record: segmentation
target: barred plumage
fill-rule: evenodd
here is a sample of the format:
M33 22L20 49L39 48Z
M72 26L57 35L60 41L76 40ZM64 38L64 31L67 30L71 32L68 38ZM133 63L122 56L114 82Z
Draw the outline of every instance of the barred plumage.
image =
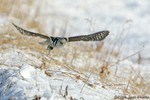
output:
M83 35L79 36L69 37L68 40L69 42L80 41L100 41L104 39L105 39L106 36L109 35L109 31L99 31L101 32L97 32L89 35Z
M104 39L109 35L109 31L106 31L108 30L98 32L88 35L75 36L67 38L65 37L57 37L47 36L42 34L29 31L22 28L18 26L13 23L12 23L15 27L21 34L29 36L33 36L42 38L46 39L46 41L40 42L39 43L43 45L48 45L47 49L50 50L51 50L56 47L60 47L67 43L68 42L84 41L100 41Z
M13 23L12 23L21 34L29 36L41 37L42 38L48 39L49 37L45 35L43 35L39 33L31 32L27 30L23 29L20 27L19 27Z

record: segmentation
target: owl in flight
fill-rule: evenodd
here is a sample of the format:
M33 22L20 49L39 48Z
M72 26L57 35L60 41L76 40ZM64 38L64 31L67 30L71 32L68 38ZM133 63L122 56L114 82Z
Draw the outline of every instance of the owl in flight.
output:
M32 32L24 29L18 26L13 23L12 23L15 28L22 34L24 35L31 36L39 37L45 39L46 39L46 41L40 42L39 43L43 45L48 45L47 48L48 51L53 50L53 48L55 48L60 47L64 45L68 42L84 41L100 41L104 39L105 39L105 37L109 35L109 31L105 30L106 31L102 31L87 35L83 35L70 37L66 38L68 37L57 37L49 36L38 33Z

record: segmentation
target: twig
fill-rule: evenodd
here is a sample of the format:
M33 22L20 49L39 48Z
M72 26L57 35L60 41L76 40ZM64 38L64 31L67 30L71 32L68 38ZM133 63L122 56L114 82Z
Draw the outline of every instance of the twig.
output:
M118 60L118 61L111 65L110 64L111 67L119 63L120 62L121 62L127 59L132 57L133 56L134 56L143 50L140 50L136 52L120 60Z
M68 94L68 84L65 89L65 92L63 97L66 98Z
M91 72L89 76L89 77L88 77L83 86L81 89L80 93L82 93L84 87L86 83L87 83L91 75Z

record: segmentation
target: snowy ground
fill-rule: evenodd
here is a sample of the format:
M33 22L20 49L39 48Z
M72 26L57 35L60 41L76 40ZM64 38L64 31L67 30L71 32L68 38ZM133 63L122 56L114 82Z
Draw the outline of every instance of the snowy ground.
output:
M150 0L114 0L110 2L110 0L75 0L77 1L69 0L49 0L45 1L35 0L30 8L26 5L26 1L24 0L19 12L16 14L20 15L20 12L26 12L29 16L24 20L20 20L14 16L10 16L15 10L17 6L12 6L12 12L10 12L10 15L4 13L0 13L0 32L8 34L5 31L6 27L10 25L10 21L15 23L23 27L26 27L27 22L30 18L40 23L43 28L43 31L49 35L53 31L52 28L56 28L54 36L62 35L63 28L67 26L67 30L65 36L79 35L83 34L87 34L98 31L103 30L109 30L110 32L109 36L105 40L106 48L111 49L115 43L116 48L120 48L121 52L123 58L136 52L140 50L141 63L137 65L138 55L136 55L118 64L120 71L121 72L117 73L123 77L129 75L129 71L130 67L131 66L141 71L141 75L148 75L149 80L150 71L149 66L150 62L150 54L149 52L150 48L149 44L150 31L149 25L150 21ZM114 89L107 87L103 88L103 84L98 80L96 75L92 73L85 73L90 76L88 82L86 82L86 78L81 75L83 79L80 79L79 74L73 70L68 70L64 67L51 64L48 69L39 69L38 67L42 65L42 60L38 57L42 55L37 52L21 50L14 48L9 47L7 50L0 51L0 100L9 100L7 99L16 100L32 100L36 96L41 98L41 100L60 100L73 98L70 100L112 100L115 96L124 94L120 89ZM74 62L78 66L84 65L84 56ZM91 63L99 64L101 63L95 57ZM39 13L40 15L36 16L36 10L40 4ZM5 36L8 38L14 38L16 37ZM117 59L112 59L110 56L110 60L115 61ZM33 28L32 31L39 31ZM1 38L0 41L6 40ZM44 72L51 73L48 75ZM18 34L16 30L14 33ZM65 57L62 59L66 59ZM76 63L81 62L78 64Z
M94 98L95 100L99 100L100 98L105 100L109 100L114 98L114 96L121 94L121 92L107 88L102 88L102 84L94 78L94 76L90 78L88 82L86 84L81 80L72 75L77 75L79 74L73 71L69 71L64 68L59 67L55 69L54 65L49 67L53 67L48 69L46 71L50 73L50 77L48 77L45 73L45 71L46 70L41 70L32 66L30 66L28 60L32 59L36 61L36 63L34 64L42 63L41 61L37 60L32 56L23 52L19 50L14 50L12 53L10 49L10 52L3 52L3 59L0 60L3 61L4 66L1 66L0 71L0 81L1 79L0 88L0 100L6 100L10 99L17 100L29 100L34 99L35 96L41 97L41 100L63 100L72 98L73 99L82 100L82 98L85 100L90 100ZM9 59L13 63L8 63L10 62L4 59ZM12 60L11 58L12 56L16 57ZM85 84L85 86L82 91L82 88ZM19 66L19 68L17 67L15 66ZM28 59L27 54L29 57ZM68 87L67 89L65 88Z

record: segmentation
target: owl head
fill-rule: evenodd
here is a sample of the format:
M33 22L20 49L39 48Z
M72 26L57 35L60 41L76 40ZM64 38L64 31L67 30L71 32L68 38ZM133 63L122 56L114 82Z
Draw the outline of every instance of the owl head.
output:
M64 46L67 42L67 38L62 38L58 37L60 38L55 38L54 41L53 41L55 46L58 47Z

